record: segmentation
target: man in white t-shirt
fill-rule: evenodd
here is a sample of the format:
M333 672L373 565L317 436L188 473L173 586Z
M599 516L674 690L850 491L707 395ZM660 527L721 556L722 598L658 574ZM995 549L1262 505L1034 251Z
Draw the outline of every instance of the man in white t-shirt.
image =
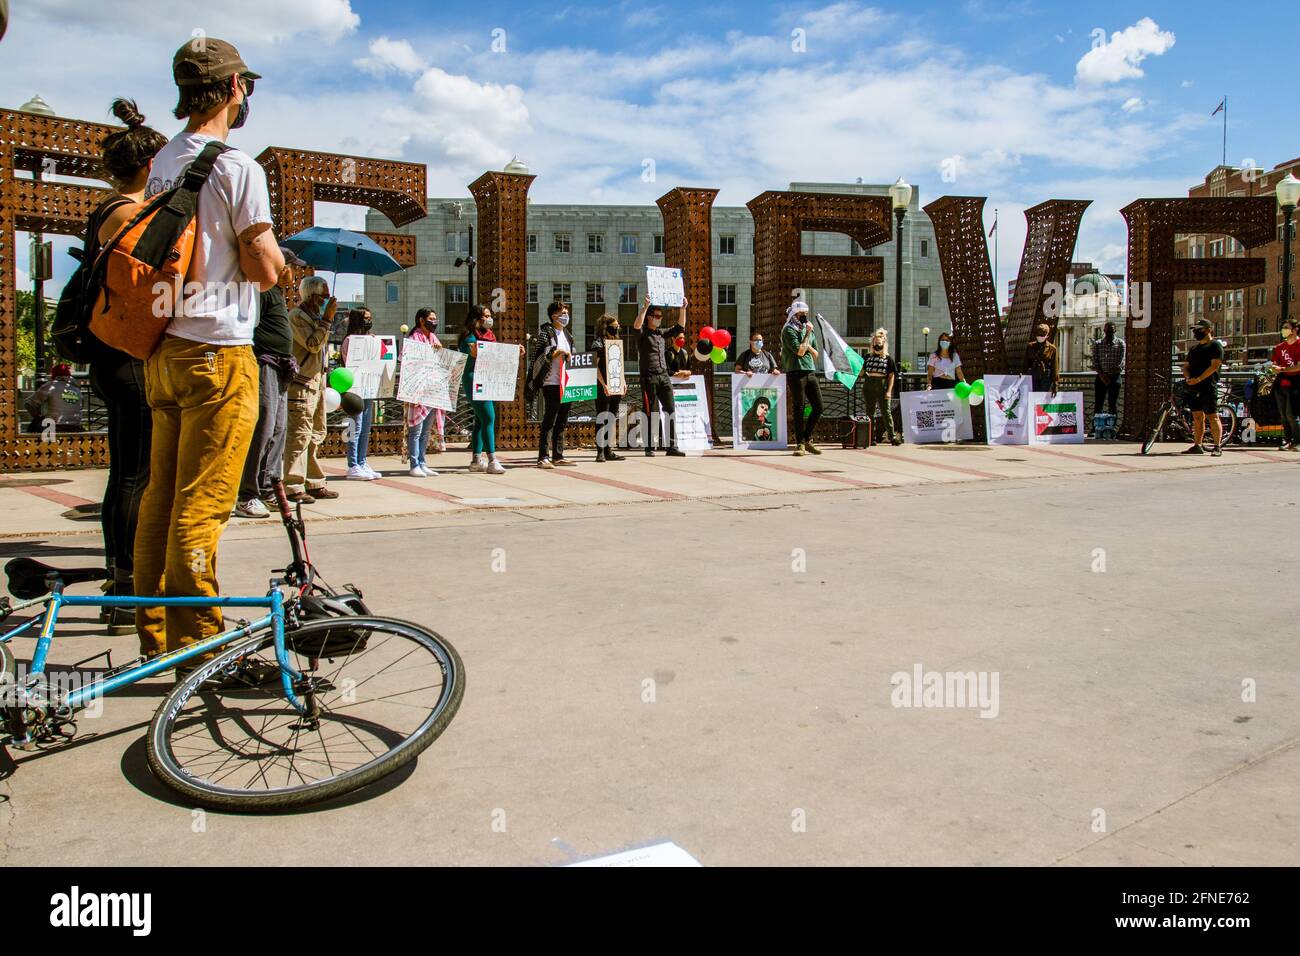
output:
M183 296L160 344L146 363L146 394L154 416L150 480L142 502L135 545L135 584L144 596L215 596L220 592L215 574L218 542L236 501L244 461L257 420L259 376L252 345L259 293L274 285L285 263L273 233L269 194L264 171L250 156L232 148L220 154L199 194L194 251ZM147 193L151 196L175 187L208 142L224 140L245 121L257 74L250 71L232 44L208 36L187 42L174 56L172 72L180 94L174 116L187 120L187 126L154 157ZM211 637L224 629L219 608L138 609L137 621L143 652L151 656ZM198 664L197 658L178 666L178 674Z

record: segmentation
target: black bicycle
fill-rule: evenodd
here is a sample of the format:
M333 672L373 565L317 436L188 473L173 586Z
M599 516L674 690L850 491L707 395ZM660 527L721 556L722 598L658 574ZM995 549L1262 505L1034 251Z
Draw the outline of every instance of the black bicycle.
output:
M1174 385L1170 395L1160 406L1153 425L1143 442L1141 452L1145 456L1158 440L1194 442L1193 413L1188 404L1190 389L1183 383L1179 382ZM1216 387L1216 413L1222 425L1221 445L1227 445L1236 433L1238 426L1238 417L1230 402L1231 390L1226 382L1220 381Z

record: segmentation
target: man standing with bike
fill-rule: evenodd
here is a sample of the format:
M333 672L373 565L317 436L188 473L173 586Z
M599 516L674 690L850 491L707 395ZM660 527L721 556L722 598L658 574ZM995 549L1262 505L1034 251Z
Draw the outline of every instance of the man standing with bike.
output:
M1187 406L1193 413L1193 444L1183 454L1204 454L1203 442L1207 415L1209 415L1214 444L1211 455L1222 456L1222 424L1217 413L1217 383L1225 352L1221 344L1212 337L1212 324L1203 318L1195 323L1193 334L1198 344L1189 349L1186 361L1183 365L1184 383L1187 388Z

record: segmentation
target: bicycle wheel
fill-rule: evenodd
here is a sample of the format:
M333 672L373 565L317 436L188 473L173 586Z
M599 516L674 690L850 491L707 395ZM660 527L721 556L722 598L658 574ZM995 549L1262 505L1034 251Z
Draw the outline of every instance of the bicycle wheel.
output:
M304 674L295 691L308 702L313 716L302 717L284 697L271 634L258 634L228 649L178 683L155 713L147 734L147 753L152 770L168 785L199 805L245 812L285 810L324 800L364 787L413 760L439 736L456 714L464 692L464 667L455 649L437 634L415 624L379 617L349 617L311 622L287 635L287 653L293 666ZM342 623L359 634L354 653L342 653L337 642ZM223 672L234 676L218 691L201 686L207 677ZM339 656L315 659L300 652L312 648Z
M1148 454L1161 433L1170 412L1170 405L1166 402L1161 408L1158 414L1154 425L1142 445L1141 454L1145 455Z
M1227 445L1235 434L1238 424L1238 418L1235 411L1229 405L1221 405L1215 410L1221 422L1222 430L1221 445Z

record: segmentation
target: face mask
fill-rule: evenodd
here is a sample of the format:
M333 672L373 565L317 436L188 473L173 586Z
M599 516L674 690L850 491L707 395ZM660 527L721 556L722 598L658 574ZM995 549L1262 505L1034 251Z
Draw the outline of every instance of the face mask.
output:
M494 320L491 316L480 319L480 323L484 329L491 329L493 326Z
M1206 330L1202 329L1197 329L1194 333L1194 337L1198 340L1203 340L1207 334Z
M373 325L373 321L367 321L362 324L363 329L366 333L370 331Z
M1108 340L1112 339L1114 335L1114 329L1107 329L1104 333L1104 337Z
M944 340L939 342L939 346L941 350L949 349L951 344L949 341Z
M557 315L557 322L561 328L566 327L569 323L570 319L568 313L561 313Z
M1046 342L1047 336L1036 336L1036 340L1039 344Z
M880 343L873 343L873 350L878 352L883 351L884 346Z
M674 340L674 345L679 349L683 348L685 344L685 338L678 338Z
M752 348L755 351L760 351L763 347L763 339L756 339L753 343Z
M620 334L620 328L616 326L606 328L605 337L608 338L618 338Z
M230 125L230 129L237 129L243 127L249 115L249 101L246 94L244 98L239 105L237 115Z

